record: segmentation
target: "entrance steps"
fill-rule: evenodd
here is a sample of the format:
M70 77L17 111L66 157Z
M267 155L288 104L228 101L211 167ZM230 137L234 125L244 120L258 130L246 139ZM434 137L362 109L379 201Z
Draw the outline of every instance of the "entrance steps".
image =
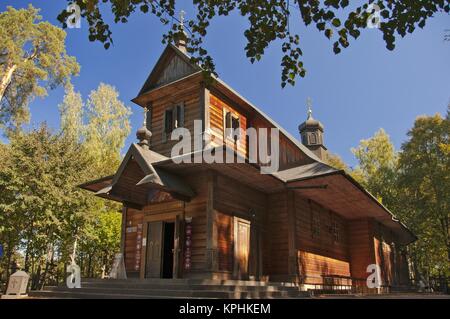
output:
M195 298L204 299L209 298L232 299L285 298L306 298L311 295L307 292L302 290L302 287L291 283L282 283L254 281L226 280L177 279L147 279L143 280L135 279L122 280L104 279L83 279L80 289L70 289L65 286L49 286L39 291L31 291L28 296L36 298L65 298L88 299L143 299L166 298Z

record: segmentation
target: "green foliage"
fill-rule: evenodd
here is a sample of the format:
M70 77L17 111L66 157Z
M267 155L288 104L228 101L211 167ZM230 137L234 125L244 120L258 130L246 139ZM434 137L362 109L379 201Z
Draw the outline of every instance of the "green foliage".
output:
M399 163L400 174L399 179L399 185L403 193L403 201L405 208L401 215L405 218L420 239L412 248L415 252L417 267L425 270L429 273L445 273L450 276L450 159L450 144L449 140L450 126L450 120L448 112L446 119L438 114L431 116L422 116L417 118L412 129L408 132L409 140L403 143Z
M116 170L120 159L120 151L129 132L130 126L128 118L130 111L118 98L118 93L112 86L101 84L97 90L92 91L86 103L70 84L66 89L66 95L59 107L61 112L61 132L52 133L44 124L28 133L18 130L8 132L9 144L0 144L0 242L4 243L6 257L1 262L0 269L6 270L15 258L18 251L25 253L23 267L32 274L32 286L37 289L45 282L54 282L65 278L65 265L69 263L75 241L79 243L76 255L77 262L81 267L84 276L99 276L103 266L107 272L114 255L119 249L121 221L120 205L94 196L90 193L80 189L78 185L85 182Z
M333 41L333 51L337 54L349 46L351 38L357 39L363 29L367 28L367 21L370 15L368 8L369 4L375 4L379 6L382 18L380 29L388 49L392 50L395 46L396 36L404 37L407 33L411 33L418 27L423 28L430 17L439 12L450 12L450 2L441 0L413 1L370 0L360 5L350 5L350 0L328 0L324 1L294 0L290 1L284 0L263 1L247 0L222 0L218 1L192 0L196 12L190 15L194 18L186 22L190 35L188 42L188 51L193 55L193 60L200 63L205 70L214 73L214 63L204 46L204 40L213 19L219 16L227 16L235 12L248 20L249 27L243 32L247 42L245 53L252 63L261 59L269 45L279 41L283 52L281 82L283 87L287 84L294 85L297 77L304 77L306 73L302 59L303 52L300 47L300 36L290 26L291 20L300 19L305 26L313 25L329 39ZM153 15L164 24L168 25L173 21L170 29L163 38L164 42L172 41L183 33L175 16L176 0L162 0L158 1L144 0L106 0L102 1L92 0L66 0L80 6L82 15L89 24L89 41L101 41L107 49L112 43L112 33L99 8L109 4L115 23L126 23L132 14L139 11ZM66 27L67 12L63 11L57 18Z
M130 108L126 106L123 102L119 100L119 94L113 86L101 83L97 89L91 92L86 103L86 109L84 113L86 121L84 129L85 147L87 148L94 166L96 174L105 175L113 174L115 167L120 163L120 151L124 146L126 137L129 135L131 129L128 118L131 113Z
M9 125L16 126L28 120L28 104L33 97L47 95L47 90L69 81L71 76L78 74L79 67L75 57L67 55L65 45L65 31L47 22L41 21L42 17L38 15L39 10L30 5L27 9L17 10L9 6L7 11L0 13L0 125Z
M3 196L0 203L0 210L5 217L4 223L6 229L0 234L8 243L8 254L19 248L25 252L25 270L34 271L45 263L51 262L46 258L48 251L53 251L66 240L70 240L78 228L82 226L86 218L85 213L90 201L82 191L75 186L85 180L89 163L87 157L83 156L82 150L80 145L72 143L62 136L52 134L44 124L38 128L28 133L17 131L9 135L10 142L7 153L9 158L7 164L1 166Z
M358 161L360 165L354 170L363 176L362 185L369 190L372 194L389 207L393 207L395 198L397 170L398 156L392 143L389 137L383 129L379 129L372 138L365 140L361 140L358 147L351 149Z

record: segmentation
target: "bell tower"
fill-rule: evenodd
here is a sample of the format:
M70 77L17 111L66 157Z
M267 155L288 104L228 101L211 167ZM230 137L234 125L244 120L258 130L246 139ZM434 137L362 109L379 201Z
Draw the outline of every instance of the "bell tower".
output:
M328 149L324 146L323 139L324 127L320 121L316 120L312 117L312 103L311 98L307 98L307 117L306 121L299 125L299 132L301 136L301 140L304 145L309 149L318 157L323 160L325 157Z

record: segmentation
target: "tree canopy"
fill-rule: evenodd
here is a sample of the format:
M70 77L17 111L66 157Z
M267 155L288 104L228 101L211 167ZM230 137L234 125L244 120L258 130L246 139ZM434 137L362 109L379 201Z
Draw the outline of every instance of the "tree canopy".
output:
M379 29L382 33L387 49L394 50L397 36L403 37L417 28L423 28L429 19L439 12L450 12L450 3L443 0L411 1L372 0L355 3L348 0L327 0L323 1L301 0L275 0L271 1L239 0L223 0L217 1L191 0L195 11L191 14L191 18L184 23L189 33L187 41L188 52L192 54L193 60L200 63L205 70L214 73L214 62L203 43L214 17L228 16L235 12L248 20L248 28L243 32L246 39L245 53L252 63L261 59L270 44L279 40L283 54L281 62L282 71L281 78L281 86L288 84L294 85L297 77L306 76L306 69L302 60L302 42L301 37L292 25L294 21L299 21L306 26L313 26L332 42L332 50L337 54L349 46L352 38L357 39L363 30L368 28L368 21L374 24L375 20L380 19ZM81 14L89 24L89 41L101 41L107 49L113 42L112 32L108 23L105 19L101 9L106 8L112 13L115 23L126 23L132 14L139 11L153 15L165 25L170 25L170 29L163 37L164 42L172 41L177 37L183 36L183 31L176 16L176 0L162 0L158 1L146 0L66 0L70 3L76 3L80 8ZM65 26L68 17L71 13L64 11L57 18Z
M32 274L32 286L39 289L43 284L65 279L65 267L70 261L74 243L79 242L75 260L81 267L84 276L99 276L104 272L108 272L113 256L119 249L121 221L120 205L96 197L77 187L82 183L95 178L104 173L110 174L117 168L120 158L120 151L129 132L129 109L118 98L118 92L110 85L100 84L97 90L93 90L85 103L72 86L67 86L64 101L60 104L61 118L61 130L55 133L44 124L28 132L19 129L8 132L9 144L0 144L0 192L0 242L5 245L5 256L0 263L0 280L2 268L8 275L12 261L19 257L22 268ZM102 138L91 138L99 134L103 134ZM23 252L23 256L18 256L17 251ZM104 156L104 160L100 160L98 156Z
M66 33L62 29L42 20L39 10L30 5L25 9L17 10L9 6L5 12L0 13L0 125L10 125L17 126L28 119L28 105L31 99L37 96L45 96L48 89L52 89L61 84L69 82L71 76L78 74L79 66L74 57L67 54L65 46Z

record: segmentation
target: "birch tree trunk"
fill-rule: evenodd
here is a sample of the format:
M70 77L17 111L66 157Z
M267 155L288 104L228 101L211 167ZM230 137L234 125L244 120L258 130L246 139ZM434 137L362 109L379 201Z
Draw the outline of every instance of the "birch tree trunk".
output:
M0 101L2 100L8 86L11 81L13 75L17 68L17 64L14 65L10 66L6 69L6 70L5 74L2 76L0 84Z

